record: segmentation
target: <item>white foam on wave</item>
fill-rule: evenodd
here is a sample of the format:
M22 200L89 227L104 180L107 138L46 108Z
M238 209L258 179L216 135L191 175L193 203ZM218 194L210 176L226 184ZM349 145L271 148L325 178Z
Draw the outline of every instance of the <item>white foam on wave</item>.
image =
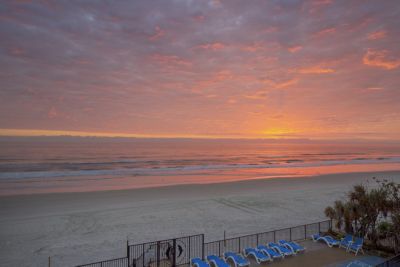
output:
M221 171L237 169L254 169L289 168L304 168L324 166L347 165L396 163L400 163L400 157L386 157L384 158L361 158L334 160L311 161L307 162L296 160L288 160L272 163L267 163L263 164L259 163L251 164L247 163L209 164L209 159L207 160L207 164L201 164L200 160L197 165L167 166L157 167L154 165L149 165L146 167L137 167L123 168L116 166L116 168L80 170L59 170L37 171L7 172L0 172L0 180L18 181L19 180L41 178L47 179L63 177L96 176L147 176L156 175L160 176L165 175L173 175L194 174L197 172L206 172ZM97 167L101 167L100 163Z

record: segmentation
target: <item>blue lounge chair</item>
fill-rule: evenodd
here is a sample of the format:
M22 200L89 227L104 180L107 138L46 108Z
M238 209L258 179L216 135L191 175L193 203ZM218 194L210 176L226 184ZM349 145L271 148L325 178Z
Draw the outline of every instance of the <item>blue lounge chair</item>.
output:
M285 256L289 256L294 254L293 252L284 246L276 244L277 243L271 242L267 244L269 245L268 246L273 249L277 251L279 253Z
M207 257L207 261L208 261L210 266L219 267L230 267L224 260L219 257L215 255L208 255Z
M263 245L260 245L256 248L259 250L263 253L268 255L273 259L280 259L284 258L284 255L281 254L277 252L273 249L269 248L268 247Z
M266 255L254 248L245 248L243 251L245 256L247 257L252 256L256 261L259 264L269 261L272 261L272 258L268 255Z
M208 263L199 258L192 258L190 261L190 266L193 267L210 267Z
M312 240L315 242L319 241L317 240L322 236L318 233L316 234L311 235Z
M332 237L328 235L326 236L319 237L318 241L319 240L320 240L324 241L329 247L339 246L340 242Z
M350 244L347 250L347 251L352 252L354 252L356 256L360 250L364 255L363 247L362 249L363 243L363 238L355 238L355 241Z
M304 252L305 250L305 248L297 243L293 241L279 240L279 244L284 246L291 250L293 253Z
M227 262L231 261L235 267L242 267L249 266L250 264L249 260L245 258L240 254L239 254L232 252L227 252L223 254L225 255L224 256L226 261Z
M339 249L341 247L346 248L346 251L351 244L353 239L353 236L348 234L343 238L341 240L339 245Z

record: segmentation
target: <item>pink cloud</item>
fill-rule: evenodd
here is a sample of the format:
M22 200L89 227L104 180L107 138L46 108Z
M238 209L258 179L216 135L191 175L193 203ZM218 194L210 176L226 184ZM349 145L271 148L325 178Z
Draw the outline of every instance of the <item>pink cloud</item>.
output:
M9 49L9 54L15 56L21 56L25 55L25 50L21 48L17 47L12 47L14 48Z
M259 43L255 43L250 45L246 45L242 47L241 46L241 50L248 52L256 52L264 49L264 46Z
M297 79L291 79L281 82L275 84L275 88L279 89L283 89L289 87L293 85L295 85L299 82L298 81Z
M52 119L57 117L58 115L58 113L55 107L54 106L50 108L50 111L49 109L47 116L48 114L48 118Z
M289 47L288 50L290 53L295 53L301 50L302 50L303 47L301 46L291 46L293 47Z
M320 11L324 7L329 5L332 4L332 0L316 0L311 2L311 6L307 6L308 12L312 14L312 13L316 13Z
M380 91L385 89L382 87L368 87L367 89L371 91Z
M217 50L221 50L227 47L226 46L226 45L222 43L218 42L214 42L216 43L208 43L200 45L195 48L198 48L208 50L216 51Z
M277 81L269 80L268 79L263 81L263 83L269 87L276 89L284 89L297 84L298 83L298 79L296 78L292 78L285 80L281 81Z
M230 72L232 71L226 70L222 70L218 72L215 75L213 80L216 81L221 81L229 79L233 77L232 73Z
M197 22L203 22L205 20L205 16L201 15L197 15L197 16L192 17L194 21L195 20Z
M368 49L368 50L362 59L364 64L369 66L382 68L385 69L389 70L394 69L400 66L400 59L392 59L388 58L388 51L384 50L374 50Z
M259 100L263 100L267 98L267 94L266 92L261 90L262 91L257 91L256 93L252 94L248 94L244 96L244 97L248 99Z
M228 100L227 103L230 104L236 104L237 102L237 100L232 98Z
M370 40L375 40L382 39L386 37L387 32L383 30L379 30L381 31L376 31L368 34L367 39Z
M179 57L175 55L154 54L150 58L160 64L167 65L172 65L191 66L192 64L192 63Z
M155 29L155 33L151 36L149 38L150 41L155 41L159 39L165 35L165 31L163 30L158 26Z
M331 28L326 28L314 34L314 36L318 37L320 36L324 36L336 33L336 28L334 27L329 27Z
M334 69L318 66L312 66L310 67L306 67L298 69L296 69L296 72L302 74L323 74L334 73L335 71Z
M262 33L270 33L277 32L278 30L278 28L276 27L271 27L273 26L269 27L268 27L263 30L262 29Z

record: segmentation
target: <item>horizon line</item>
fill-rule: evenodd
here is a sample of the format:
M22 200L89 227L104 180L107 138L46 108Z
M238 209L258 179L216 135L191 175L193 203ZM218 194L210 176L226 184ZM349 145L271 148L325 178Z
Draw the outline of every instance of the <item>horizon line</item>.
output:
M269 140L302 141L356 141L360 142L365 141L386 142L399 142L400 140L396 139L363 138L359 137L358 138L352 137L333 138L325 137L311 137L289 136L285 135L281 136L277 135L273 136L264 136L256 135L252 136L228 135L207 135L197 134L183 135L161 134L157 135L147 134L114 133L78 131L52 130L22 129L0 129L0 137L70 137L93 138L107 138L150 139L210 139L251 140Z

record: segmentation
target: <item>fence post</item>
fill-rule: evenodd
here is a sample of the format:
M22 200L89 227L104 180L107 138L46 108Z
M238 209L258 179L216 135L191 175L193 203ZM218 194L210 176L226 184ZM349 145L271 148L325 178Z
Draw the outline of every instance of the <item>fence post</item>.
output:
M224 229L224 251L223 252L227 251L226 250L226 232Z
M145 243L143 243L142 246L142 254L143 260L142 261L143 267L145 267L145 248L144 250L145 246Z
M239 249L238 253L240 253L241 249L241 239L239 236L238 241Z
M288 228L290 229L290 241L292 241L292 228Z
M191 257L191 237L188 238L188 244L189 242L188 246L189 250L188 248L189 254L189 261Z
M319 221L318 224L318 233L321 233L321 225Z
M51 257L49 255L48 260L48 267L51 267Z
M221 254L221 242L218 242L218 256L222 255Z
M303 239L307 239L307 224L305 224L304 227L304 234L305 232L304 236L305 238Z
M128 238L127 241L127 257L129 261L130 255L129 242Z
M157 249L156 255L156 259L157 267L161 266L160 265L160 241L157 241L156 249Z
M276 231L274 229L274 242L276 242Z
M204 257L205 251L204 252L205 248L204 235L203 233L202 236L202 258L204 261Z
M176 250L177 252L176 244L176 240L174 237L173 242L173 260L172 267L175 267L176 265Z
M256 243L258 247L259 244L259 234L257 234L256 237Z

